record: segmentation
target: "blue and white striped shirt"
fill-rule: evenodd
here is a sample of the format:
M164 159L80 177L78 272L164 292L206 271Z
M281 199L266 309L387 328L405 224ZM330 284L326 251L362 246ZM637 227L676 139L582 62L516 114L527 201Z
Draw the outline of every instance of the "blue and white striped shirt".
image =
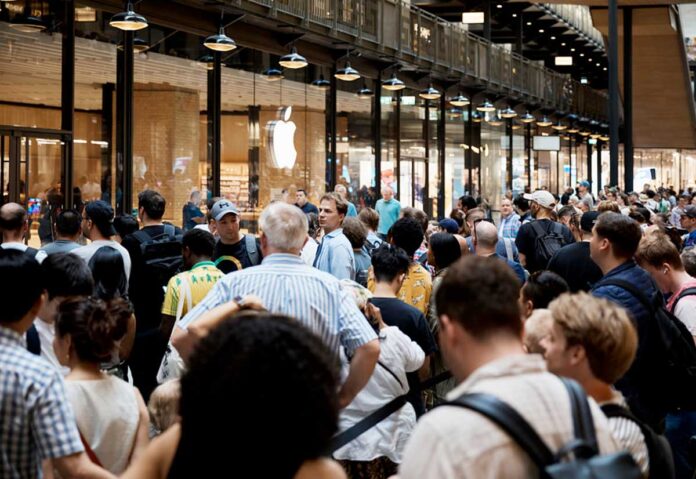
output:
M264 258L261 265L231 273L220 279L204 299L185 316L181 319L177 326L184 329L204 313L239 296L256 295L261 299L265 308L273 313L286 315L296 319L320 337L327 347L338 356L341 345L351 355L355 349L378 337L356 305L354 300L342 289L338 280L332 276L306 264L297 255L275 253Z
M21 335L12 330L0 326L0 478L15 479L42 478L41 461L45 459L63 457L84 451L71 407L66 397L62 377L46 360L27 351L25 343Z

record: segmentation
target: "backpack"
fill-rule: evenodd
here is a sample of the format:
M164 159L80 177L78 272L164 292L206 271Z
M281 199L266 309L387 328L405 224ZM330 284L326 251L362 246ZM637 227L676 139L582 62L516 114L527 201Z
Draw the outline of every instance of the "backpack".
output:
M603 286L611 285L620 287L638 299L647 309L654 320L650 322L646 348L651 352L649 363L652 367L649 373L654 380L656 390L661 391L661 395L665 400L665 406L672 411L679 409L696 410L696 347L691 333L681 321L665 308L659 293L651 300L632 284L626 281L617 279L610 279L599 284Z
M530 224L536 235L534 252L536 263L545 267L556 252L562 248L566 243L563 233L562 225L552 221L549 230L545 231L538 221L532 221Z
M663 435L659 435L645 423L636 418L627 408L616 404L606 404L601 406L603 413L609 418L624 418L636 424L641 429L648 452L649 466L649 478L662 479L671 479L675 477L675 471L672 451L669 443Z
M165 287L170 279L180 270L183 264L183 260L181 251L182 235L177 235L174 225L165 224L163 233L152 238L146 231L139 230L131 234L139 241L141 256L146 269L155 277L159 286Z
M246 234L244 237L247 255L250 262L252 266L258 265L261 261L260 255L258 250L256 241L256 237L252 235Z
M493 395L481 393L465 394L454 400L443 404L462 407L472 410L484 416L503 430L530 458L538 468L538 478L550 479L610 478L615 479L638 479L642 477L640 469L628 452L624 451L610 454L600 455L597 442L592 414L585 393L577 383L569 379L559 378L566 388L570 397L571 413L574 425L574 437L557 452L552 452L527 421L510 406Z

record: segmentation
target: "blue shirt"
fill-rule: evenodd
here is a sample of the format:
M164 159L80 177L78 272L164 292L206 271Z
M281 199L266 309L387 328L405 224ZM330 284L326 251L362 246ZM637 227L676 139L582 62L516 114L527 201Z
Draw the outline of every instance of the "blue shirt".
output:
M375 209L380 216L378 228L378 233L386 235L393 224L398 220L401 208L400 204L397 200L393 199L386 201L383 199L378 200L376 204Z
M689 248L695 246L696 246L696 230L694 230L687 236L684 244L684 248Z
M199 207L193 203L189 202L183 207L183 229L186 231L193 229L197 224L192 218L203 217L205 216Z
M79 453L84 450L77 428L76 420L66 396L62 376L45 359L26 350L26 345L21 335L14 331L0 326L0 449L0 478L25 479L42 477L41 461L45 459L57 458Z
M357 210L354 204L353 203L348 201L348 208L346 216L349 217L356 217L357 215Z
M339 228L324 236L317 251L313 266L318 269L332 275L338 279L348 279L355 280L355 261L351 244L342 232L342 228Z
M238 296L255 295L261 299L265 308L274 313L287 315L296 319L320 337L330 350L338 357L340 346L344 346L350 355L359 347L378 337L356 305L354 300L341 288L339 281L330 275L305 264L299 256L277 253L265 257L259 266L228 274L217 282L209 294L178 323L179 328L185 329L205 312L233 299Z

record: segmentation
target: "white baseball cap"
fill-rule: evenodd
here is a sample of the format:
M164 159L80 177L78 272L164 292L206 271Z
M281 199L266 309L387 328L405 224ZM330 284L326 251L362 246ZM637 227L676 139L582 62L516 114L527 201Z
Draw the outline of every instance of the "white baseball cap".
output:
M549 209L555 208L556 201L553 195L549 192L545 190L537 190L530 194L523 194L524 199L538 203L542 207Z

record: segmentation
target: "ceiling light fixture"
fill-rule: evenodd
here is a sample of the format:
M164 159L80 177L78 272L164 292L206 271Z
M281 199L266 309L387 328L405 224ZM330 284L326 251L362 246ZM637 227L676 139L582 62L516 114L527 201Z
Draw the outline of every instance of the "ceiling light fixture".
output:
M149 49L149 44L144 40L138 37L133 37L133 51L137 53L144 52ZM123 43L119 42L117 46L118 50L123 50Z
M405 89L405 83L397 77L395 71L390 78L382 82L382 87L389 91L399 91Z
M9 27L23 33L33 33L40 32L46 29L47 26L40 17L32 15L31 10L31 1L26 0L23 11L13 17L9 24Z
M523 123L528 124L532 123L536 120L534 116L528 111L526 113L519 118L519 121Z
M503 123L497 116L493 115L486 120L489 125L494 126L501 126Z
M284 77L283 71L272 67L264 71L262 74L268 81L275 81L282 80Z
M419 97L426 100L438 100L441 96L441 92L433 87L432 83L430 83L427 88L424 89L419 92Z
M317 89L322 91L326 91L329 90L331 85L329 81L324 78L323 73L319 78L314 80L311 82L311 86Z
M348 82L357 80L361 78L361 76L359 72L351 66L349 58L350 58L350 51L346 55L346 62L343 68L336 70L334 75L337 79Z
M449 100L450 104L457 107L461 107L466 106L470 104L470 99L466 96L464 95L460 92L459 94Z
M567 129L568 127L559 121L557 124L553 125L552 126L553 129L557 131L562 131Z
M545 115L542 119L537 121L537 125L540 127L548 127L552 125L553 124L551 120L549 120Z
M145 17L135 12L134 11L132 2L127 2L126 11L118 13L112 16L109 22L109 25L115 28L125 31L137 31L148 27L148 23Z
M359 98L364 99L368 99L372 97L374 93L374 92L363 83L363 86L358 90L357 95Z
M306 67L308 64L306 58L299 54L298 55L297 49L293 46L290 53L285 55L280 58L279 63L282 67L292 69L300 69Z
M228 52L237 48L236 42L225 34L223 20L224 12L221 11L220 23L218 33L207 37L204 41L204 46L212 50L220 52Z
M503 110L500 113L500 117L505 119L509 119L514 118L517 116L517 112L508 106Z
M472 122L477 123L481 123L483 118L482 119L482 115L478 112L476 112L476 111L472 113L471 118Z
M496 110L495 106L489 101L486 98L481 104L476 107L476 110L480 112L491 112Z

